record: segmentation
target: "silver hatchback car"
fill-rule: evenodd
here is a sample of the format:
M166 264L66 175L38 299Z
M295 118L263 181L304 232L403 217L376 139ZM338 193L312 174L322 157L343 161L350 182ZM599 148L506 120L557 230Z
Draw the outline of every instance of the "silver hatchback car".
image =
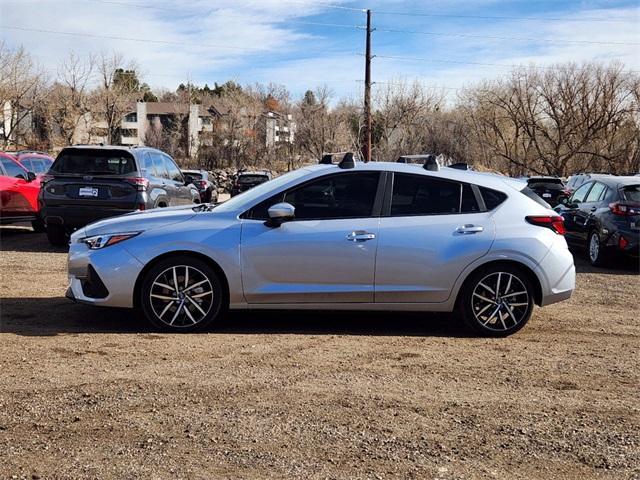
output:
M563 236L564 226L561 218L521 182L494 175L454 169L385 162L359 163L342 161L340 165L322 164L296 170L249 190L224 203L142 211L90 224L72 234L68 262L70 285L66 295L78 302L104 306L140 308L151 323L162 330L187 332L203 329L228 309L365 310L458 312L470 327L483 336L504 336L516 332L528 322L535 305L544 306L570 298L575 282L574 261Z

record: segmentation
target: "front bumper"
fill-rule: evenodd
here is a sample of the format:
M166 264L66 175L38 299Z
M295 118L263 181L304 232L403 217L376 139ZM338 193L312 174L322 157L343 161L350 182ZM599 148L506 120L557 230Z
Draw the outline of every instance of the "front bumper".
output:
M118 244L99 250L91 250L83 243L73 242L70 246L68 258L68 271L69 285L66 296L78 302L87 304L130 308L134 306L133 298L136 281L144 266L122 246Z

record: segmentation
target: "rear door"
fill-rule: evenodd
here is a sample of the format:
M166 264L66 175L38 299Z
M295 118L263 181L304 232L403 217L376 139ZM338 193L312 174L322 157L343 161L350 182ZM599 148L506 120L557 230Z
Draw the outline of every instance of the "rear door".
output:
M470 185L427 176L395 173L393 177L392 193L387 200L380 223L375 272L375 303L426 303L447 301L455 281L465 267L488 251L495 237L495 228L489 212L481 212L476 194Z
M583 202L581 202L575 214L576 240L579 243L583 243L587 241L587 237L593 223L594 217L597 213L599 208L601 208L602 199L606 192L607 188L605 185L599 182L593 182L591 187Z

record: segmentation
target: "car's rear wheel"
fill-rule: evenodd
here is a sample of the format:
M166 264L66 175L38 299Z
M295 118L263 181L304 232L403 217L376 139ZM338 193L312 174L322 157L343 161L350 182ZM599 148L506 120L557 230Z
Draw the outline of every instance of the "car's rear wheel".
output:
M595 231L590 232L588 239L587 251L590 263L594 266L601 267L606 263L606 255L601 242L598 232L594 230Z
M68 244L69 238L65 229L64 226L55 224L50 224L46 226L46 231L47 237L50 243L55 246L67 246Z
M198 259L186 256L176 256L164 260L153 266L146 274L142 285L140 303L147 319L157 328L164 331L183 332L192 332L204 329L220 315L223 303L223 292L219 276L207 263Z
M44 223L41 218L37 217L36 219L32 220L31 224L34 231L34 232L38 233L42 233L46 231L46 227Z
M532 283L526 274L519 268L509 265L495 265L474 273L465 283L459 299L459 309L466 324L475 332L483 336L500 337L507 336L516 332L525 326L531 316L534 306L534 291Z

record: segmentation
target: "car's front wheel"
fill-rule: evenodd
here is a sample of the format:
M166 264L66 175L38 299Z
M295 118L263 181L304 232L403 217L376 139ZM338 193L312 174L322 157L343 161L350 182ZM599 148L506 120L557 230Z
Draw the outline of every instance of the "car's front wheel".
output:
M153 266L146 274L142 283L140 303L147 319L157 328L164 331L185 332L192 332L202 330L219 317L223 304L223 291L221 281L217 273L206 262L187 256L176 256L164 260Z
M495 265L474 273L465 283L459 298L459 310L466 324L475 332L483 336L500 337L507 336L516 332L525 326L532 314L534 306L534 291L532 283L526 274L519 268L509 265Z

